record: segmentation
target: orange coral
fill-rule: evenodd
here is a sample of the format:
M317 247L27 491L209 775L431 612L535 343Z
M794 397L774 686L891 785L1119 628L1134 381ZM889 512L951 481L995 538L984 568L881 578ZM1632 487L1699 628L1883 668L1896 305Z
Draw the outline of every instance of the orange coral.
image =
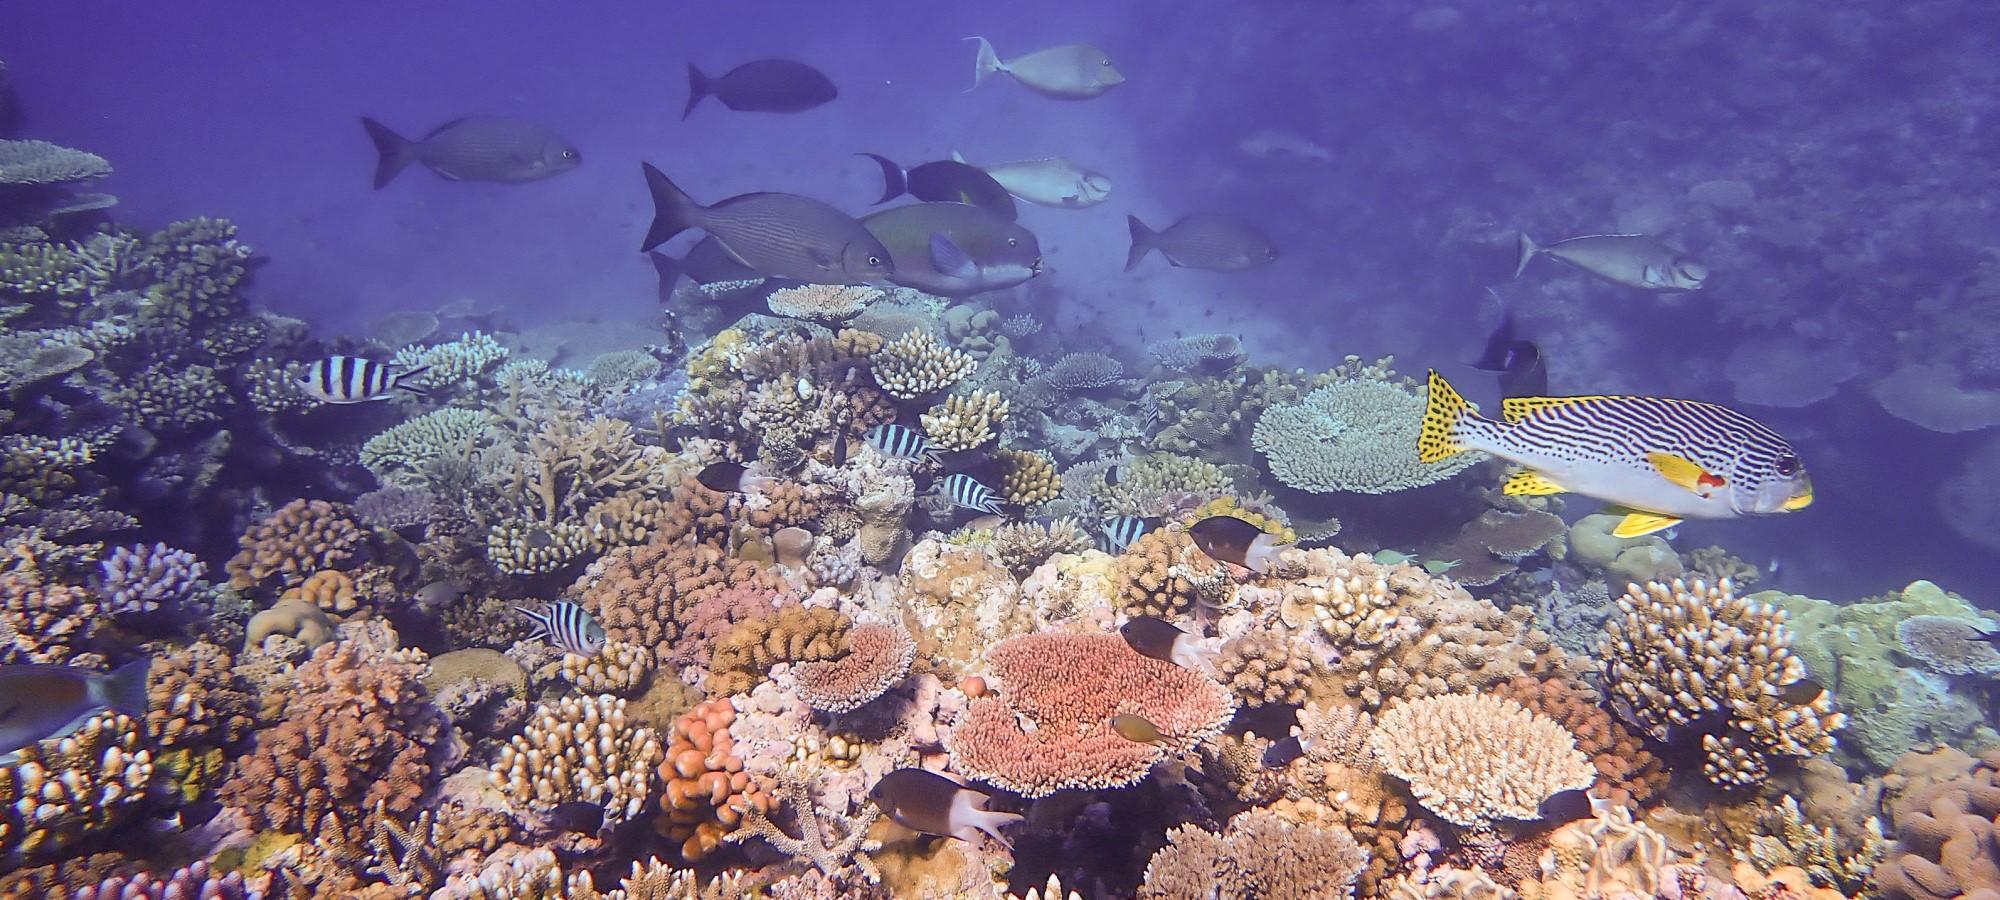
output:
M750 619L737 626L715 649L710 661L705 688L710 695L723 696L749 691L772 666L780 662L803 662L829 660L841 654L852 622L836 610L821 607L807 608L794 605L782 608L772 615Z
M744 770L744 761L733 753L735 743L728 730L736 714L727 697L716 697L696 705L674 722L665 761L657 769L666 789L661 804L667 816L657 827L668 837L679 842L683 858L691 862L704 857L722 843L722 836L739 827L749 806L768 813L774 803L769 792Z
M845 655L833 660L804 662L793 667L796 691L809 705L821 711L840 713L851 711L878 698L908 673L916 654L916 644L909 631L899 624L868 624L854 627L847 634Z
M355 579L346 573L336 570L323 570L314 573L298 584L284 591L280 596L280 600L298 598L312 602L322 610L331 613L345 614L354 611L358 605Z
M156 658L149 674L146 730L157 748L164 750L185 747L211 747L232 744L254 727L258 701L247 682L232 670L233 656L226 648L204 641Z
M347 506L322 500L293 500L246 531L239 539L240 551L225 564L233 586L240 590L254 587L275 578L287 584L295 584L314 571L338 568L352 558L363 541L364 531L350 516Z
M1494 686L1493 692L1557 721L1576 738L1578 748L1590 758L1600 775L1593 790L1597 796L1620 805L1639 805L1665 788L1670 774L1661 760L1645 749L1642 739L1612 717L1588 688L1557 678L1540 679L1526 676L1518 676Z

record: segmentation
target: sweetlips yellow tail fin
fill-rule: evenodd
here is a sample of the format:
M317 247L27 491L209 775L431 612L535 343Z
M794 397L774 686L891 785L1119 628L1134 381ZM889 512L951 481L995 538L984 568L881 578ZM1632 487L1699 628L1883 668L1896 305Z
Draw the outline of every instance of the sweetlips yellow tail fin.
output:
M1468 420L1477 418L1477 410L1457 392L1436 369L1428 371L1426 407L1418 441L1419 462L1432 463L1450 458L1468 449L1460 439L1461 428Z
M1503 494L1511 496L1535 496L1563 493L1568 490L1550 479L1541 473L1533 470L1522 470L1511 474L1503 484Z
M1612 535L1622 539L1640 537L1678 525L1683 519L1673 516L1636 510L1630 510L1612 530Z

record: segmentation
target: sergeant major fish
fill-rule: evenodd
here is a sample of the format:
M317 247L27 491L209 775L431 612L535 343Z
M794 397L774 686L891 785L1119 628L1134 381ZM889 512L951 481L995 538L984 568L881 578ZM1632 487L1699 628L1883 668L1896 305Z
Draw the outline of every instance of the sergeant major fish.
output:
M551 646L583 656L595 656L602 648L607 637L605 631L586 610L576 603L564 600L550 603L540 610L514 607L537 627L528 639L545 638Z
M888 423L874 426L865 434L864 439L868 446L887 457L900 460L926 460L937 463L940 451L930 443L921 432L902 425Z
M1101 524L1098 543L1099 550L1111 555L1122 554L1143 535L1151 530L1154 524L1145 518L1129 515L1122 515L1106 518Z
M411 381L429 370L428 364L397 373L392 365L357 357L336 355L328 357L315 364L295 382L301 390L313 398L326 403L347 404L386 399L394 392L399 390L424 397L428 392Z
M26 664L0 666L0 755L0 765L10 765L18 759L18 751L40 741L72 734L95 714L107 709L141 720L148 714L148 678L151 660L142 658L108 673L67 666Z
M1041 206L1071 209L1080 209L1095 205L1107 199L1112 187L1111 179L1104 174L1083 168L1061 157L1046 158L981 165L977 166L1013 196ZM971 165L957 152L952 152L952 160Z
M1254 227L1228 217L1194 212L1161 231L1154 231L1135 216L1127 216L1131 243L1124 271L1130 272L1153 250L1158 249L1173 266L1225 271L1239 271L1263 265L1278 259L1278 252L1267 237Z
M379 155L373 178L373 188L380 190L412 163L420 163L446 179L455 181L522 182L543 179L574 168L582 162L578 149L543 125L507 118L472 116L456 119L435 128L419 140L411 141L371 118L360 119Z
M655 167L642 163L642 170L657 211L640 251L649 251L689 228L700 228L716 238L731 257L764 275L823 284L858 284L886 280L895 270L888 251L858 220L822 202L799 195L771 192L737 195L708 206L699 205Z
M1484 418L1433 369L1428 375L1428 398L1418 444L1419 460L1430 464L1469 450L1483 451L1526 467L1506 480L1504 492L1514 496L1576 492L1622 507L1626 514L1612 532L1620 538L1636 537L1669 528L1688 518L1722 519L1789 512L1809 506L1814 494L1802 461L1790 444L1768 427L1732 409L1699 401L1629 396L1511 397L1502 400L1503 421Z
M1546 255L1563 261L1608 281L1648 291L1673 292L1700 290L1710 271L1704 264L1670 247L1656 237L1640 234L1589 235L1570 238L1548 245L1539 245L1524 232L1518 236L1518 259L1514 277L1518 278L1535 256Z
M978 44L975 66L975 89L996 73L1005 73L1036 92L1059 99L1085 99L1097 96L1124 82L1125 77L1102 50L1088 44L1070 44L1047 48L1008 60L1001 60L990 43L982 37L967 37Z
M953 473L942 479L941 486L944 494L956 507L998 515L1002 514L1001 499L987 487L972 477L961 473Z
M939 296L956 298L1016 286L1040 274L1042 263L1039 241L1027 229L979 206L952 202L930 202L893 207L862 218L863 224L888 248L895 270L891 282Z

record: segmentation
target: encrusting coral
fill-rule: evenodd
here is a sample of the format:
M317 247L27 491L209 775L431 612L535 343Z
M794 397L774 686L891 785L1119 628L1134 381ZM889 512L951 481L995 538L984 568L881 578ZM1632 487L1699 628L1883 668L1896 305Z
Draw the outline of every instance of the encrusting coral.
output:
M1598 772L1576 747L1574 737L1551 719L1531 712L1513 701L1482 694L1426 696L1394 705L1380 715L1370 736L1371 747L1384 769L1407 783L1424 808L1457 825L1477 827L1502 819L1527 820L1539 817L1542 802L1559 791L1590 788Z

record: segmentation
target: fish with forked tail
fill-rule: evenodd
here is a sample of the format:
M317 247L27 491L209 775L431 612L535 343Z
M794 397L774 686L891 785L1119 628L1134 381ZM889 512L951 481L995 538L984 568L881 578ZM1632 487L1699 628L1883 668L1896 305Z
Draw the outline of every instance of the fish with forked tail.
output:
M1792 512L1813 503L1812 485L1799 455L1783 437L1750 417L1716 404L1687 400L1632 396L1514 397L1502 400L1503 420L1485 419L1433 369L1428 379L1428 399L1418 443L1419 460L1430 464L1473 449L1525 466L1506 481L1502 490L1513 496L1575 492L1614 504L1627 513L1612 533L1619 538L1635 537L1670 528L1687 518L1721 519Z
M877 205L906 194L921 200L964 203L981 207L1010 222L1018 218L1018 209L1007 189L987 172L963 162L948 160L928 162L906 170L893 160L879 154L859 153L877 163L884 177L884 192Z
M1002 60L989 42L982 37L969 37L964 40L977 42L975 69L975 89L997 73L1004 73L1038 93L1060 99L1086 99L1100 95L1127 80L1105 52L1089 44L1067 44L1036 51L1008 60Z
M1707 265L1672 248L1656 237L1642 234L1614 234L1578 236L1547 245L1539 245L1523 231L1518 237L1518 257L1514 277L1518 278L1535 256L1544 255L1561 260L1607 281L1648 291L1675 292L1699 290L1710 274Z
M1010 851L1012 846L999 829L1022 819L1019 814L987 810L985 806L990 796L982 791L960 784L934 772L918 768L903 768L886 773L869 791L869 798L894 822L921 833L953 837L968 841L974 840L977 833L983 832Z
M701 228L717 239L732 258L764 275L824 284L860 284L888 279L894 268L888 250L858 220L820 201L794 194L763 192L738 195L705 207L697 203L654 166L642 163L642 170L657 211L640 251L649 251L689 228Z
M708 76L692 62L688 66L689 96L681 119L687 119L702 99L713 95L731 110L780 113L802 112L830 102L838 96L838 89L826 75L810 65L787 59L762 59L741 64L720 77Z
M1111 178L1101 173L1083 168L1060 156L1037 159L977 166L1015 197L1038 205L1057 208L1080 209L1095 205L1107 199L1112 187ZM953 161L970 164L955 151L952 155Z
M1278 259L1278 251L1268 238L1253 226L1224 216L1195 212L1186 216L1164 230L1154 231L1135 216L1127 216L1131 242L1124 271L1130 272L1153 250L1159 250L1173 266L1224 271L1239 271L1267 264Z
M142 720L148 712L148 677L151 659L140 659L109 673L68 666L29 664L0 666L0 755L0 765L9 765L18 758L18 751L39 741L70 735L93 715L108 709Z
M574 168L582 162L579 150L551 130L538 124L507 118L472 116L452 120L432 130L419 140L409 140L371 118L361 120L378 154L372 187L382 189L411 163L420 163L447 180L513 183L540 180Z
M1277 537L1238 516L1216 515L1201 520L1188 527L1188 532L1196 548L1212 559L1259 574L1267 574L1275 564L1278 553L1290 546L1279 542Z

